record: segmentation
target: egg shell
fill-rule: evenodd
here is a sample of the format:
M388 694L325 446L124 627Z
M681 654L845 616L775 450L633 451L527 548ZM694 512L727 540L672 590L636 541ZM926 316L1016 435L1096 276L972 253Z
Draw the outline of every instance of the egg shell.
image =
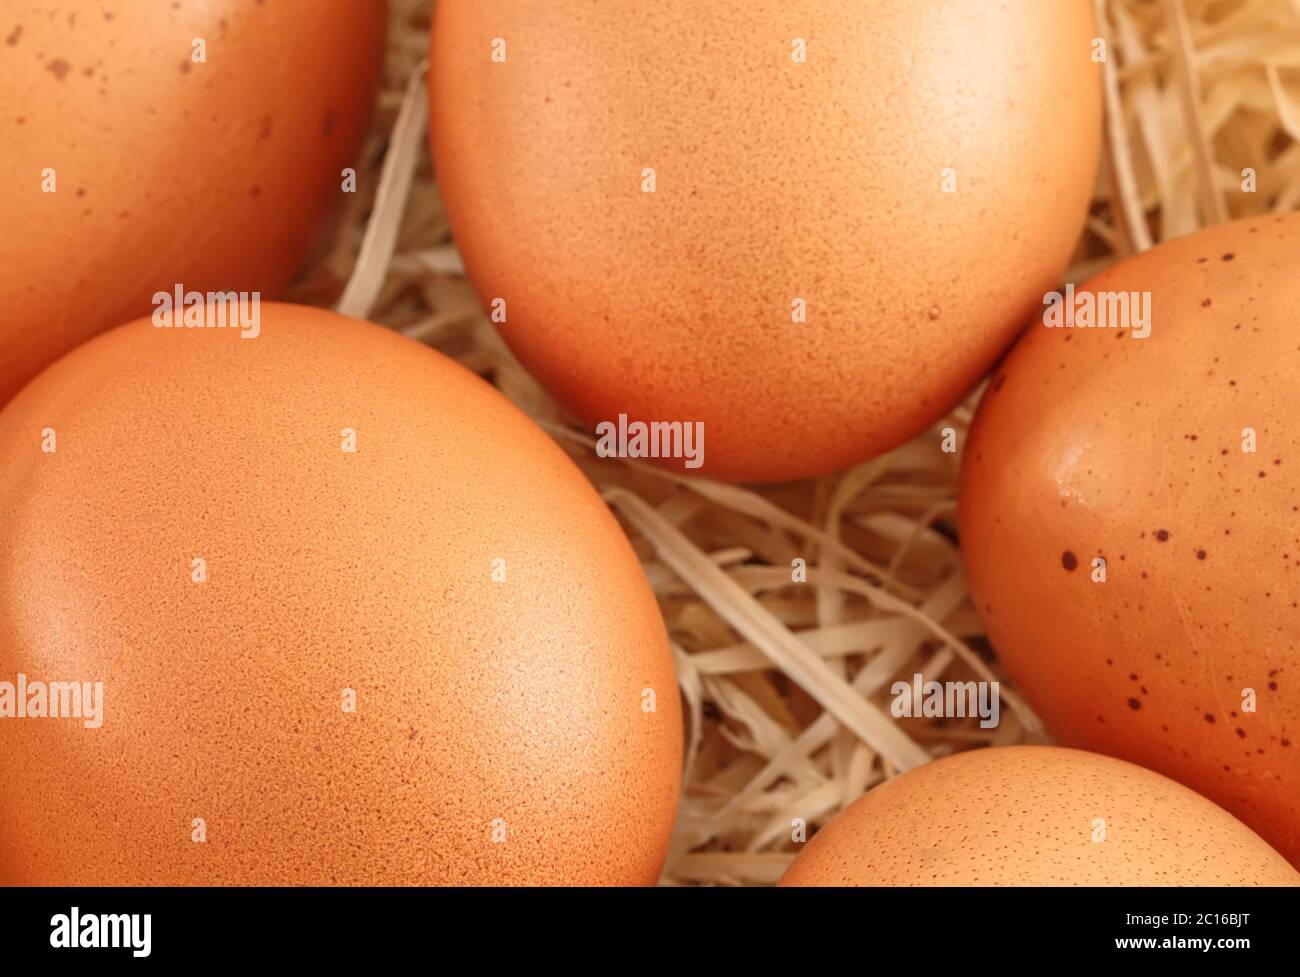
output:
M1237 815L1300 866L1300 429L1300 337L1295 328L1300 309L1300 214L1227 223L1166 244L1118 264L1079 288L1092 294L1150 292L1151 332L1144 340L1125 329L1031 327L991 379L965 448L959 497L962 550L974 600L994 647L1019 688L1054 733L1065 743L1122 757L1176 778Z
M104 682L104 719L96 730L72 718L0 720L0 883L91 885L184 884L647 884L656 881L666 853L680 781L682 721L673 665L660 613L634 553L608 508L560 448L497 391L452 361L386 329L305 307L265 304L256 340L227 329L159 329L142 320L104 334L53 365L0 414L0 680ZM203 559L206 582L195 583L195 559ZM190 840L202 818L207 842Z
M44 366L99 332L150 312L152 294L182 285L190 290L261 290L268 299L284 289L323 231L333 205L342 199L343 168L354 165L370 116L382 62L387 5L381 0L214 0L169 3L162 0L8 0L0 14L0 210L0 406Z
M727 479L782 480L837 470L898 445L941 417L986 373L1065 266L1081 229L1094 178L1100 134L1100 75L1090 56L1095 29L1088 0L939 0L833 4L815 0L729 0L723 3L441 0L435 14L430 73L432 147L447 214L471 279L511 348L546 387L585 422L704 422L704 474Z
M1201 796L1158 774L1113 758L1058 747L1022 746L973 750L928 763L871 790L821 829L804 847L780 882L787 886L1087 886L1300 885L1300 874L1242 823Z

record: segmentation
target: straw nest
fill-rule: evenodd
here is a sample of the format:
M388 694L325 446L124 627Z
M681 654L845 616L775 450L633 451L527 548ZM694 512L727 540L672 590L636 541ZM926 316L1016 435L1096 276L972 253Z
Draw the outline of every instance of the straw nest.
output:
M390 0L392 27L379 110L352 195L331 249L299 286L295 297L387 325L447 353L492 382L564 445L622 519L657 594L672 638L688 720L685 785L665 883L772 884L793 858L792 820L805 819L810 832L874 785L930 758L977 746L1044 741L1040 722L1007 685L968 600L955 535L957 456L934 451L938 431L835 476L759 489L727 485L594 454L594 443L524 372L492 329L462 272L427 156L424 73L431 0ZM1095 0L1106 42L1104 156L1087 225L1066 280L1081 281L1117 259L1221 220L1300 207L1300 0ZM1003 681L1002 722L993 730L980 729L977 719L894 719L887 708L891 682L918 672L928 679ZM939 424L965 433L975 397ZM791 560L807 559L807 584L791 584ZM1255 193L1241 192L1247 170L1254 172Z

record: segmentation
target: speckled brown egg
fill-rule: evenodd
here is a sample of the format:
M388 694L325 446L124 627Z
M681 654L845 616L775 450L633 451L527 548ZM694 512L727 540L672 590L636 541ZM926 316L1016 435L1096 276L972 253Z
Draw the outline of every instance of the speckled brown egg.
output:
M431 53L432 146L446 209L470 276L507 342L531 371L585 423L703 423L703 474L730 479L781 480L840 469L906 441L954 406L989 368L1063 269L1078 237L1093 184L1100 129L1099 74L1091 59L1094 25L1088 0L947 0L829 3L822 0L729 0L723 3L443 0L437 6ZM664 462L686 470L683 450Z
M0 302L0 406L45 366L89 337L150 311L150 296L181 284L191 290L260 290L269 298L284 288L314 245L334 204L343 199L344 168L354 165L372 106L383 54L386 5L380 0L10 0L0 10Z
M564 452L499 393L452 361L388 330L313 309L268 303L256 340L226 329L160 329L139 321L95 338L42 373L0 415L0 682L103 682L102 725L74 718L0 718L0 884L639 884L655 882L666 854L680 778L681 712L665 628L640 566L613 516Z
M1215 227L1126 260L1082 286L1074 304L1082 311L1084 293L1101 298L1150 293L1150 328L1089 328L1033 325L992 378L966 447L961 488L961 542L974 599L998 654L1033 706L1064 743L1117 755L1172 776L1230 810L1300 866L1300 428L1300 276L1300 215L1264 217Z
M1300 886L1300 874L1245 825L1200 795L1154 772L1110 757L1057 747L1023 746L968 751L921 766L870 791L820 830L807 844L780 881L786 886Z

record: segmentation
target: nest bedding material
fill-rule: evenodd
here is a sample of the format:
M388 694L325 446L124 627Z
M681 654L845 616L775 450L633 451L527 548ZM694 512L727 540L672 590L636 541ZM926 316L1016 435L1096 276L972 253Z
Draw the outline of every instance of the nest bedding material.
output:
M776 882L794 856L793 828L805 823L809 834L874 785L928 760L972 747L1047 741L1042 726L1003 676L967 598L955 533L958 455L934 450L943 427L955 428L962 443L979 392L919 439L835 476L758 488L712 482L633 461L597 457L594 438L573 422L515 362L479 305L450 236L428 155L424 75L431 7L429 0L390 0L391 25L380 109L334 242L292 296L386 325L440 350L491 381L557 439L601 491L629 533L668 623L687 715L685 782L676 830L662 881L669 884L767 884ZM1100 36L1106 41L1104 154L1087 225L1065 280L1079 283L1120 258L1225 219L1300 208L1300 0L1096 0ZM889 686L916 673L941 681L1000 681L1002 722L985 730L976 718L894 718L889 710ZM806 564L806 583L791 580L796 560Z

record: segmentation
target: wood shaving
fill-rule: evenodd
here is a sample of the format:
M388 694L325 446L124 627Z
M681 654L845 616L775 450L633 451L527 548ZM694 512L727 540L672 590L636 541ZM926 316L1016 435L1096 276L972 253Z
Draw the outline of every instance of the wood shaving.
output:
M440 200L427 148L424 74L431 6L429 0L389 0L393 27L375 124L333 246L295 288L292 298L370 318L438 349L494 383L563 445L622 519L662 607L677 659L686 717L686 769L679 817L663 879L664 884L771 884L778 880L799 846L791 837L803 823L808 835L865 791L926 760L976 746L1045 741L1041 725L1007 683L969 603L954 536L959 457L936 450L939 427L954 426L963 442L976 397L913 443L836 476L758 488L710 482L635 462L597 458L593 442L521 367L492 328L465 276ZM1300 0L1095 0L1106 45L1104 146L1096 193L1078 251L1063 280L1079 282L1118 259L1212 222L1300 207ZM999 680L1005 707L998 728L982 730L977 719L894 718L889 711L889 685L919 672L928 680ZM807 583L792 582L792 560L806 560Z

